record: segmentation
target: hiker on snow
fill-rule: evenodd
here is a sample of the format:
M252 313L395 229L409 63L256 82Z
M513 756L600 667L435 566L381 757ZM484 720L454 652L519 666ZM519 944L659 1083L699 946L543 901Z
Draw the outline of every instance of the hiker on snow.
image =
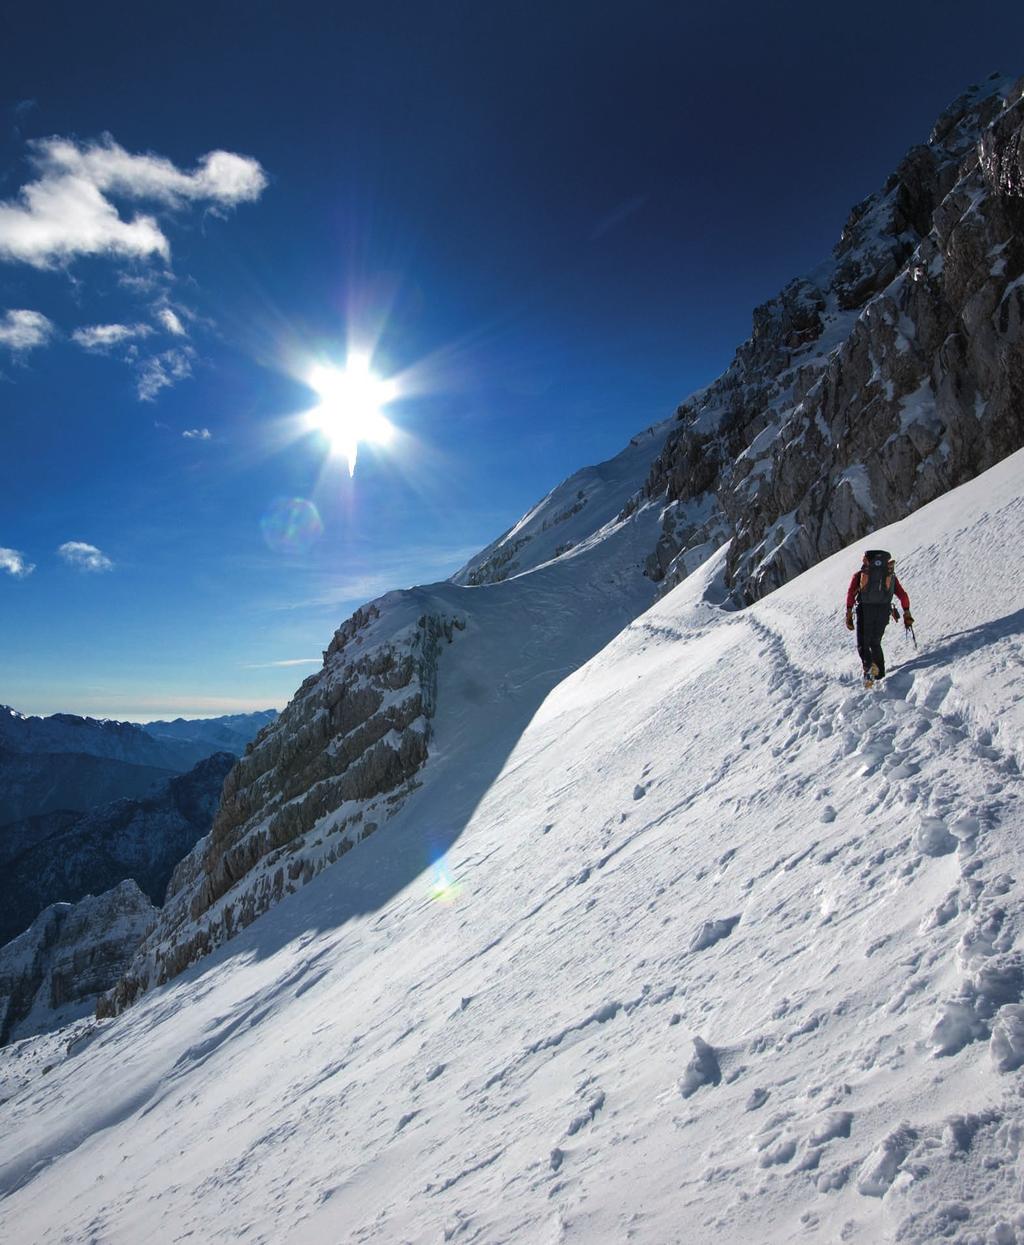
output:
M872 687L877 679L885 677L885 659L881 644L882 637L890 618L898 621L899 613L892 604L893 595L898 596L903 609L904 628L912 628L914 620L910 612L910 598L895 575L894 560L887 551L871 550L865 553L861 568L853 574L847 593L845 622L848 630L854 630L853 608L857 605L856 629L858 650L863 665L865 686Z

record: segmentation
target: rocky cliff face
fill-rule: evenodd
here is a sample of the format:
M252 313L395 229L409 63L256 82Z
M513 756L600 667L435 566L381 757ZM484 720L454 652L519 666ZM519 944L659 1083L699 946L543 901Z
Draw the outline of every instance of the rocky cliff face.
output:
M133 881L127 880L100 896L87 896L76 904L57 903L44 910L24 933L0 949L0 1044L64 1025L92 1011L98 996L116 982L154 922L157 911Z
M219 753L205 759L187 773L167 780L157 791L142 798L117 800L84 813L55 812L0 827L0 945L19 934L49 905L59 901L75 902L88 894L100 894L130 877L155 904L161 904L174 866L210 828L219 803L224 780L236 759L231 753Z
M461 619L426 613L402 625L386 599L358 611L335 635L324 655L323 671L307 679L277 721L263 730L228 776L213 829L174 870L160 922L116 990L101 1004L100 1015L120 1010L142 990L177 974L374 833L414 790L416 773L425 761L436 697L440 646L451 643L462 624ZM409 594L391 594L400 615L414 603Z
M662 533L647 573L671 587L710 551L729 538L727 582L738 604L753 601L824 557L971 478L1024 443L1024 81L992 80L967 92L939 119L927 144L913 149L879 192L855 206L830 260L754 312L753 332L723 376L677 410L677 425L645 484L643 496L668 499Z

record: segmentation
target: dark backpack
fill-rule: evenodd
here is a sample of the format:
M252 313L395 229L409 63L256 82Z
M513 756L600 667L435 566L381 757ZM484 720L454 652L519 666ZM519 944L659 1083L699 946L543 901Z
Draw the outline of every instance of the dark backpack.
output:
M893 559L887 551L873 550L866 553L860 576L858 599L861 604L891 606L896 579Z

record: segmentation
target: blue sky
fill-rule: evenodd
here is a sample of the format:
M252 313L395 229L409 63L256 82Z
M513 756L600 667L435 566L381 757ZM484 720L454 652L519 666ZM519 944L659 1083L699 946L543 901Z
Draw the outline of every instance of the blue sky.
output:
M126 4L6 9L0 19L0 661L0 700L26 712L68 711L133 719L283 705L353 608L392 587L445 577L575 468L607 457L723 368L749 329L751 308L828 253L853 203L872 191L959 91L993 71L1019 73L1003 51L1024 46L1019 5L922 3L833 7L814 4L379 4L189 4L173 14ZM305 381L312 368L372 348L374 371L399 382L390 447L361 446L355 475L300 418L318 399ZM283 541L274 518L289 500L315 505L318 519Z

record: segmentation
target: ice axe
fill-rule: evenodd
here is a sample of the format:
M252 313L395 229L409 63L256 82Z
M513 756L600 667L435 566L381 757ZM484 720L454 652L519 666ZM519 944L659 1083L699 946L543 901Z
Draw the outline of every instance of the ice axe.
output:
M905 630L911 637L914 644L915 651L918 651L918 646L912 620L908 621L909 614L906 611L903 618ZM900 616L898 611L894 605L890 607L893 621L898 621Z

